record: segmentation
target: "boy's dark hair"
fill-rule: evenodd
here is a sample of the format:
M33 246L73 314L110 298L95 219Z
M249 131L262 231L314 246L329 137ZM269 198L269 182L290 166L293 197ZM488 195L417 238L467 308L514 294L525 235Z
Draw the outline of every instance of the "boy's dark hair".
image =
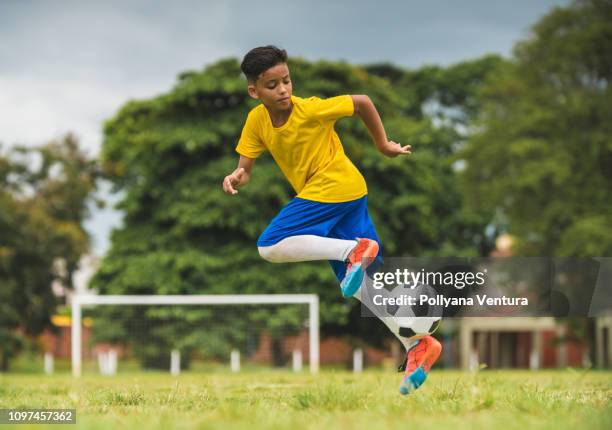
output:
M270 68L282 63L287 63L287 52L284 50L272 45L266 45L268 46L258 47L251 50L246 54L241 64L241 69L247 78L248 81L254 83L260 75Z

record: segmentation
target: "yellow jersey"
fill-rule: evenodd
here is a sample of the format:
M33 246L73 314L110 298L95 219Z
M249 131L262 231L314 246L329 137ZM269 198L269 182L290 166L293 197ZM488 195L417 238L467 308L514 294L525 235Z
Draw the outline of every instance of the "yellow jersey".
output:
M342 117L354 115L354 105L350 94L324 99L312 97L306 99L295 96L291 97L293 105L292 111L286 123L279 127L273 127L270 116L265 106L261 104L252 109L249 113L236 149L239 154L251 158L256 158L267 149L300 198L321 202L345 202L360 198L367 194L367 186L362 175L345 154L340 140L334 129L335 121Z

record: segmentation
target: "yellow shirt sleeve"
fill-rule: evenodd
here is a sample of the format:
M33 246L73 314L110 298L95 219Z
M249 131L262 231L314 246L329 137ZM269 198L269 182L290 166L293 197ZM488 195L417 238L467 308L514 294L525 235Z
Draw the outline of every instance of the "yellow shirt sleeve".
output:
M312 105L311 106L313 115L320 120L325 121L334 121L342 117L351 116L354 114L354 104L351 95L342 95L325 99L321 99L316 97L311 98Z
M246 157L253 158L259 157L266 149L266 147L260 137L261 136L259 124L256 117L256 113L253 109L249 114L243 128L239 142L236 148L236 152Z

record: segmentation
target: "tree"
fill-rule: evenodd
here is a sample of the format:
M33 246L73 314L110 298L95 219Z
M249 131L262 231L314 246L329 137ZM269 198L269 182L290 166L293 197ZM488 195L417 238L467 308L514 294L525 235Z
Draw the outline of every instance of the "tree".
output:
M87 204L96 185L100 172L95 161L90 160L80 151L75 137L68 135L61 140L38 148L16 147L6 152L0 147L0 259L0 349L1 370L7 371L9 360L24 344L24 335L37 335L47 328L52 328L50 319L57 305L51 286L55 279L70 289L73 270L77 268L79 258L89 247L89 238L82 225L82 221L88 214Z
M530 37L516 44L512 59L501 64L482 92L482 108L472 129L474 133L460 157L468 163L463 178L467 196L474 208L485 208L496 212L496 222L517 238L517 252L524 255L567 256L603 256L612 254L612 124L612 91L610 84L612 73L612 3L604 0L573 1L568 7L554 9L533 26Z

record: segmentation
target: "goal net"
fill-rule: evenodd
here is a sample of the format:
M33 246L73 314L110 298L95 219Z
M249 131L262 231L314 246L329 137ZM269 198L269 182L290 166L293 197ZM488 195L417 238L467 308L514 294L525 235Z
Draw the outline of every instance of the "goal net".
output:
M308 365L312 373L317 373L319 365L319 304L317 294L273 294L272 295L75 295L72 299L72 319L71 360L73 376L79 376L84 372L99 372L105 374L113 374L118 371L162 369L175 373L187 370L206 370L223 368L238 371L245 368L284 367L301 370L303 364Z

